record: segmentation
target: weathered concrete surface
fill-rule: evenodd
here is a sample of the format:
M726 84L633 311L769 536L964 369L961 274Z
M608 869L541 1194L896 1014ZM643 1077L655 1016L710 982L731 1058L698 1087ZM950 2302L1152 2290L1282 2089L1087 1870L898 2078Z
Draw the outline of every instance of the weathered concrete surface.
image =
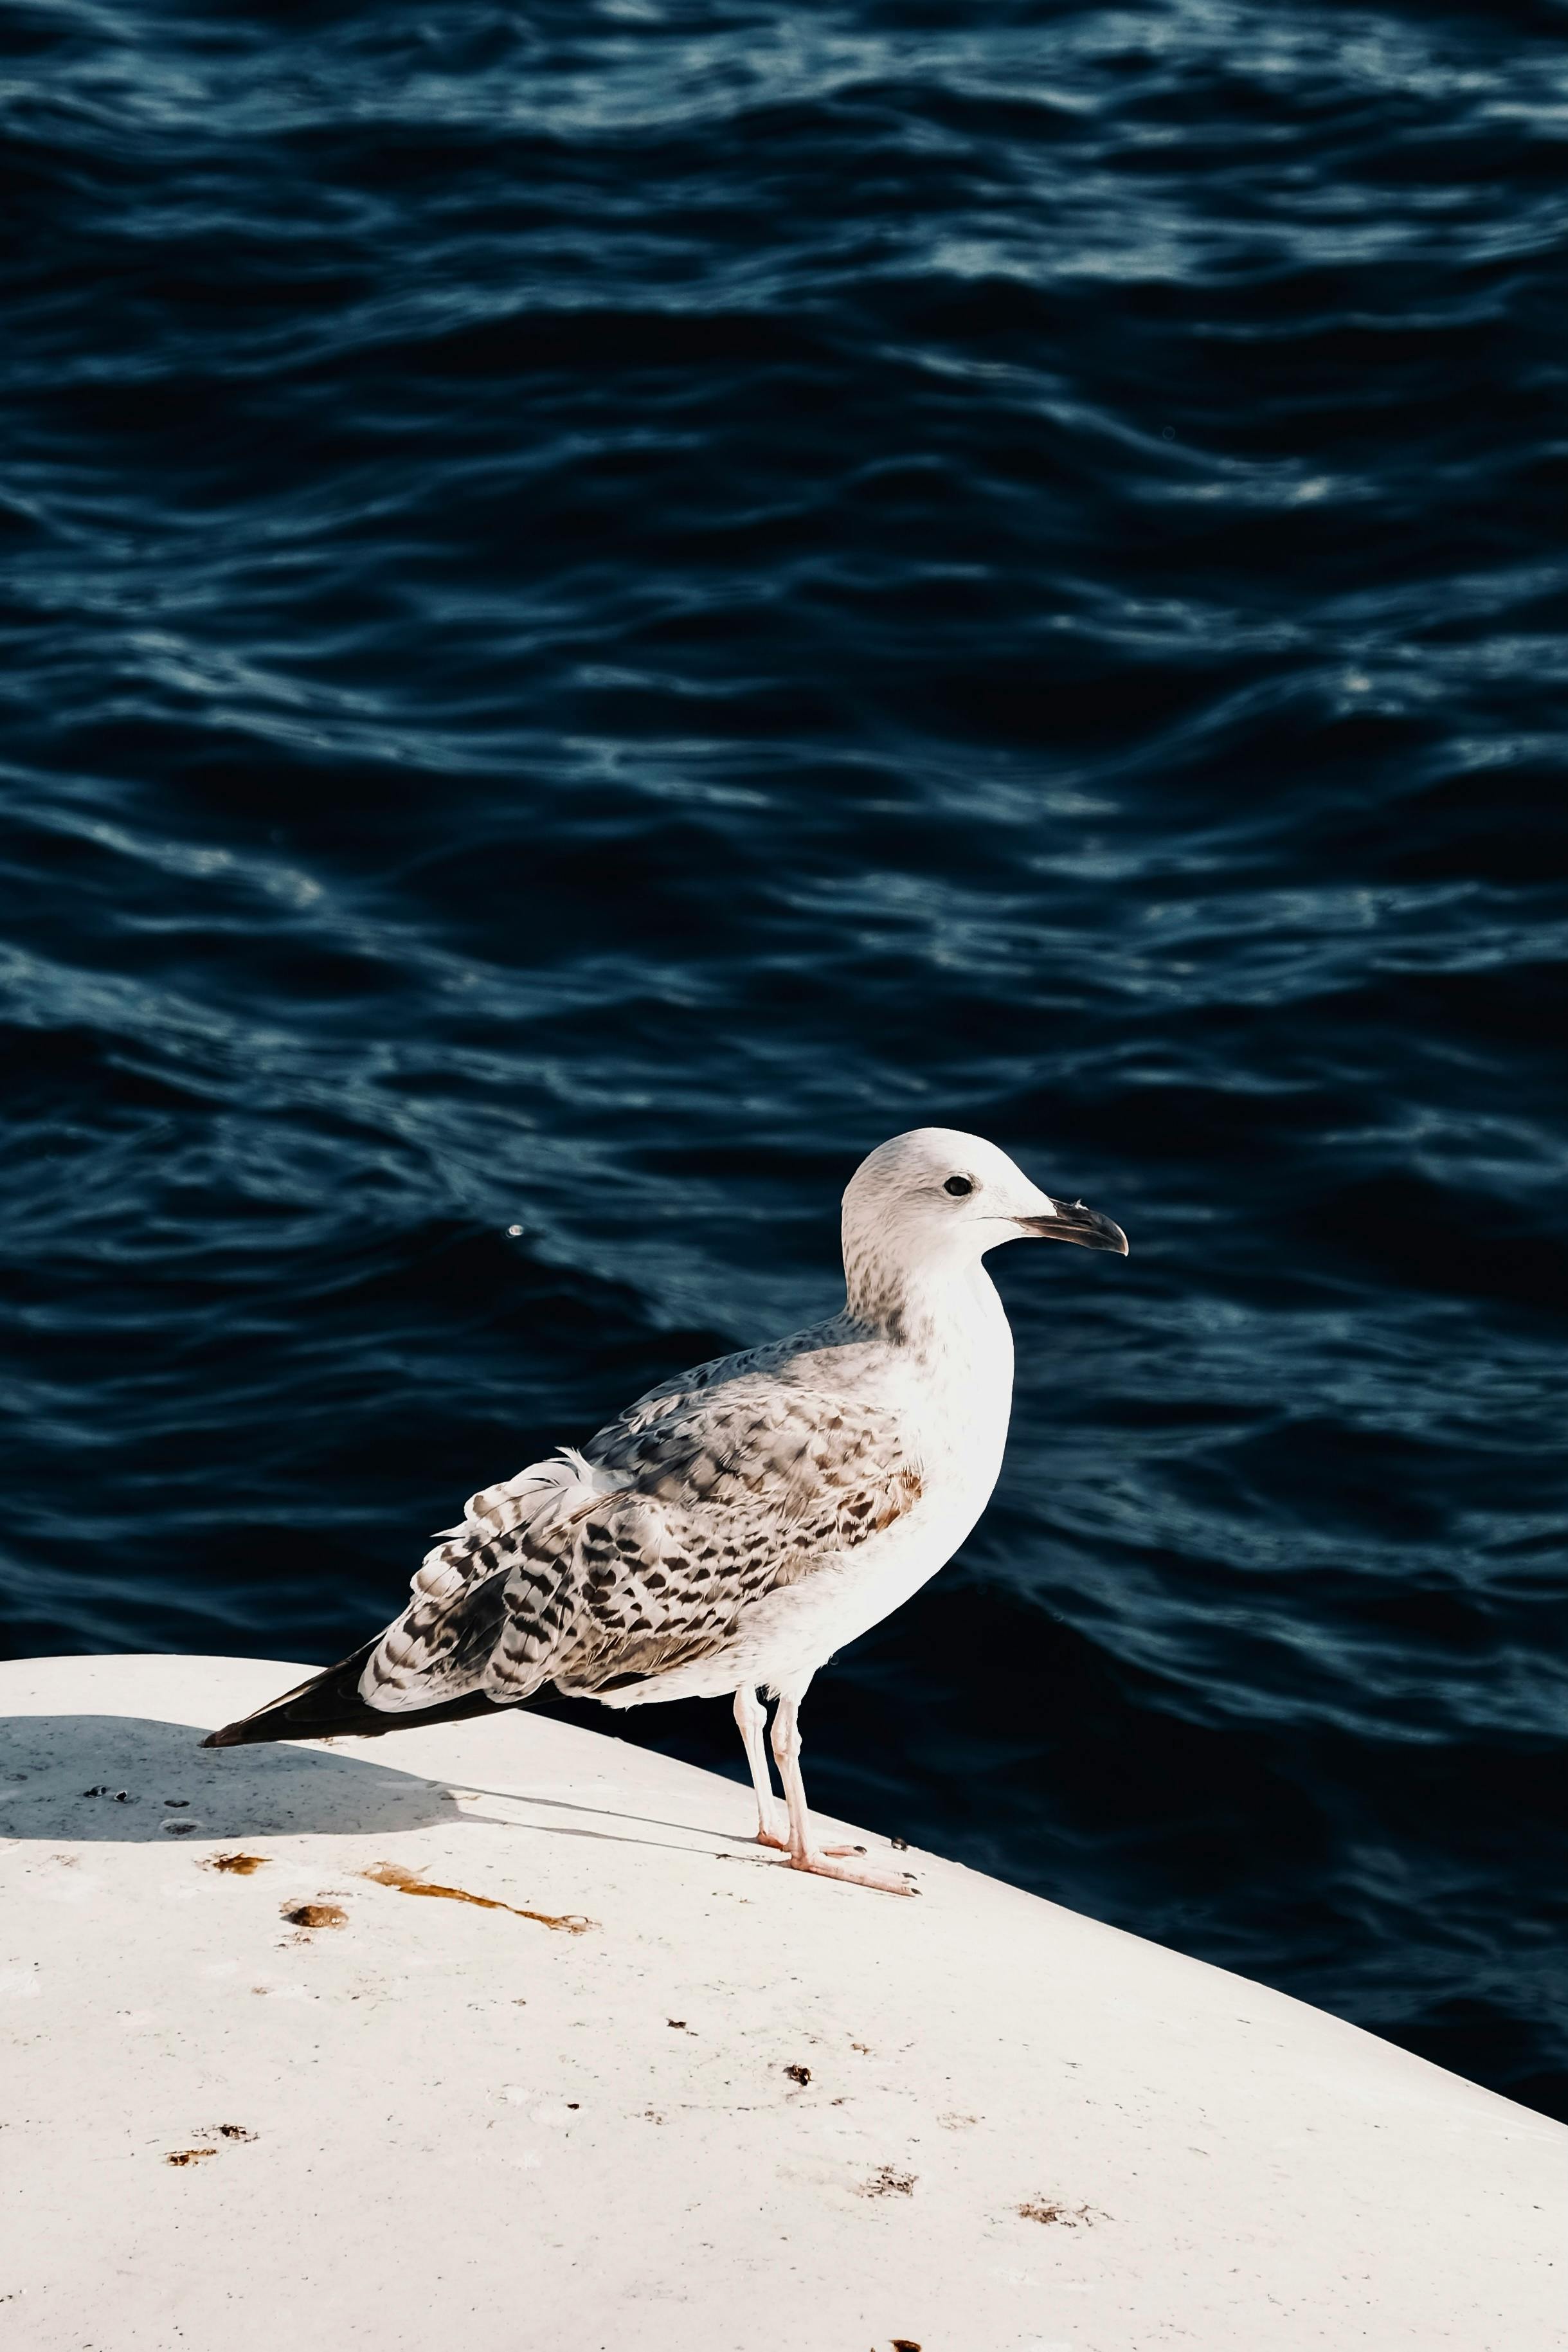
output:
M924 1854L904 1855L924 1892L912 1903L792 1874L750 1844L747 1791L615 1740L526 1716L325 1748L202 1752L196 1734L273 1696L304 1670L257 1661L118 1656L0 1666L0 2340L18 2352L234 2352L461 2346L464 2352L884 2352L900 2337L927 2352L1253 2352L1259 2347L1539 2352L1568 2343L1568 2133L1323 2014ZM398 1873L485 1899L412 1898Z

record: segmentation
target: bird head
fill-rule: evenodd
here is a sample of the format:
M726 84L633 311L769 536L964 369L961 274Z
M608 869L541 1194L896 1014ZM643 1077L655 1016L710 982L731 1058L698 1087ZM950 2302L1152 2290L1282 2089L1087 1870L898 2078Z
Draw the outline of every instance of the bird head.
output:
M1126 1255L1127 1237L1113 1221L1080 1202L1042 1192L999 1148L979 1137L939 1128L922 1128L894 1138L877 1148L860 1164L842 1198L844 1258L853 1295L857 1268L896 1265L908 1271L972 1265L1000 1244L1023 1238L1057 1240Z

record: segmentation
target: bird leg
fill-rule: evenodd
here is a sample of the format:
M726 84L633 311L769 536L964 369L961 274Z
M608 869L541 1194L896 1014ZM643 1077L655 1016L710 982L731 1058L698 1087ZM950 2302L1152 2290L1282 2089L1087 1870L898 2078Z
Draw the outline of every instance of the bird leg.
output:
M767 1711L752 1685L747 1683L737 1689L734 1705L735 1718L744 1744L758 1802L758 1842L788 1852L789 1837L779 1833L775 1801L768 1767L766 1739Z
M766 1705L758 1699L756 1686L747 1684L737 1688L734 1713L746 1749L758 1807L758 1842L785 1852L790 1851L790 1836L779 1833L768 1760ZM850 1856L864 1850L849 1846L823 1849L831 1856Z
M780 1696L772 1728L772 1746L785 1793L789 1822L789 1857L790 1867L899 1895L910 1895L917 1890L905 1877L877 1869L860 1859L857 1848L814 1848L810 1839L810 1819L800 1764L801 1743L798 1720L800 1694Z

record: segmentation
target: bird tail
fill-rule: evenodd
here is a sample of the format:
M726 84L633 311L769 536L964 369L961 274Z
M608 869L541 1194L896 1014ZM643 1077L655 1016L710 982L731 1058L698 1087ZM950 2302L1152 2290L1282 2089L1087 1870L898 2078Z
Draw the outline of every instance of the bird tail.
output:
M372 1737L397 1730L506 1711L519 1702L498 1703L479 1690L421 1709L386 1710L369 1706L360 1695L360 1676L380 1641L380 1635L346 1658L243 1718L211 1733L201 1744L214 1748L347 1736ZM548 1687L538 1695L544 1699L552 1695Z

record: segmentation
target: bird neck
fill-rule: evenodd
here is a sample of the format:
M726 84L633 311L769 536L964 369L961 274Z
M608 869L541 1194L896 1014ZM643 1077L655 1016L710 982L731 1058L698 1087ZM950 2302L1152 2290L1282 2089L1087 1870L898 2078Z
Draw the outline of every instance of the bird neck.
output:
M1000 1349L1011 1362L1011 1333L998 1296L979 1259L931 1258L914 1265L899 1264L873 1252L845 1251L846 1306L849 1316L868 1332L924 1360L942 1359L949 1365L994 1358Z

